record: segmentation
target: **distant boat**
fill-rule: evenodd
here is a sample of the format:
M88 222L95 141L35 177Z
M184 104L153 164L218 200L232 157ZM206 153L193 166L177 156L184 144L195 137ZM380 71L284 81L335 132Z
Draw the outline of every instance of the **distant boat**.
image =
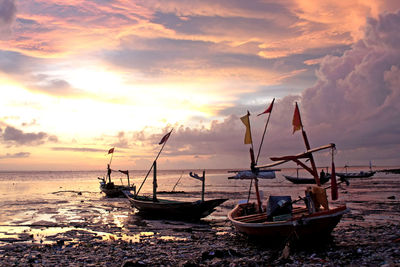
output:
M133 186L116 185L112 182L109 182L107 183L104 178L99 178L101 177L97 178L100 179L100 189L106 196L111 198L116 197L125 197L123 191L135 191L137 187Z
M316 184L316 182L314 178L308 178L292 176L287 175L283 175L287 180L295 184ZM331 176L330 174L326 174L325 176L321 177L320 178L320 183L323 184L324 184L330 180Z
M336 175L337 175L341 178L349 179L354 178L366 178L371 177L377 172L375 171L359 171L361 172L340 173L336 173Z

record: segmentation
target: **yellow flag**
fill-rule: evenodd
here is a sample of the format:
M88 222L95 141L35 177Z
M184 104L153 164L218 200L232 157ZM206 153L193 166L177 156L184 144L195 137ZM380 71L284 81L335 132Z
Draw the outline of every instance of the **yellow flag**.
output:
M293 135L297 130L301 130L303 126L302 125L300 114L298 107L297 102L296 103L295 109L292 122L293 128Z
M246 131L244 140L244 144L252 144L252 140L250 126L250 122L249 118L250 114L248 112L248 114L240 118L243 123L246 127Z

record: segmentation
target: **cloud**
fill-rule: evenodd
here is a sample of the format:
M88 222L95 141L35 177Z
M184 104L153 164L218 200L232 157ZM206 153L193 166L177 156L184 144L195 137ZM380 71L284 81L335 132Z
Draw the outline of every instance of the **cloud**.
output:
M369 18L365 30L365 36L341 55L330 55L323 58L317 73L317 82L298 96L293 95L277 99L269 124L267 135L259 162L265 162L271 156L297 153L306 150L300 133L292 134L291 123L295 101L299 103L304 126L312 147L323 145L333 142L337 144L338 152L336 159L340 164L366 164L371 160L377 164L394 164L400 160L398 153L400 146L400 126L398 118L400 110L400 32L396 29L400 28L400 12L381 14L378 19ZM209 129L203 128L198 129L180 126L175 130L165 151L170 156L190 155L194 157L208 156L209 160L207 164L224 166L229 159L230 166L248 166L248 146L243 144L244 127L239 120L239 116L231 115L223 121L214 121ZM257 151L266 118L252 116L253 140ZM253 114L262 111L269 102L262 105L258 102L250 102L251 96L246 96L250 103L229 111L233 113L245 115L246 108ZM317 157L323 159L324 165L331 158L326 152ZM162 134L151 136L153 142L161 138Z
M11 145L19 146L20 145L29 145L31 146L40 145L46 142L46 141L53 142L57 142L58 140L57 136L51 135L51 136L44 132L34 133L25 133L21 130L15 128L11 126L7 126L2 134L2 138L4 143Z
M18 158L27 158L31 155L30 154L29 152L18 152L20 153L16 153L12 154L8 153L4 155L0 155L0 159Z
M318 140L327 139L336 140L339 146L346 149L367 148L369 152L362 157L374 159L374 149L387 149L400 146L400 125L397 120L400 113L400 81L399 77L400 71L400 34L397 30L400 26L400 11L393 13L381 14L378 19L369 18L365 30L365 36L341 56L327 56L322 60L320 68L317 73L318 80L314 86L304 91L301 100L301 107L308 124L312 131L324 132L318 136ZM392 156L398 158L398 154Z
M16 13L16 6L14 0L0 0L0 27L6 26L10 25L13 21L15 17Z
M52 147L51 149L54 151L64 151L81 152L92 152L96 153L101 152L105 153L108 152L103 149L90 148L84 147Z
M51 59L46 59L33 57L24 55L18 52L0 50L0 72L8 74L8 77L12 77L13 79L18 80L29 90L43 93L55 96L62 96L69 97L80 96L80 97L90 95L80 90L73 87L69 82L54 75L45 74L41 72L46 72L46 66L50 65L55 62Z

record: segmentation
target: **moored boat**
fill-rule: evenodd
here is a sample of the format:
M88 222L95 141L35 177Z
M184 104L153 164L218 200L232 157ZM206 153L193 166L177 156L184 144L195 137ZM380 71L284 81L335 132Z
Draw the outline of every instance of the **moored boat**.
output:
M162 199L157 199L157 201L153 201L153 198L142 196L133 196L128 194L126 195L132 206L138 210L140 214L147 216L163 218L197 220L207 216L213 212L216 207L220 205L228 199L214 199L202 201L203 200L193 201L182 201Z
M108 197L123 197L125 196L123 192L124 191L135 191L136 187L134 186L115 185L113 182L107 183L104 178L99 178L100 180L100 190Z
M339 173L341 172L336 173L336 175L342 178L350 179L353 178L368 178L373 176L376 172L377 171L361 171L359 172L353 172Z
M172 131L172 130L162 138L159 144L163 144L151 167L138 190L135 194L124 191L124 193L130 202L131 206L137 209L141 215L149 216L159 218L163 218L183 220L198 220L209 215L214 211L216 207L220 205L228 199L218 199L204 200L205 184L205 171L203 171L202 177L194 173L190 172L191 177L202 181L202 191L201 200L193 201L172 200L166 199L159 199L157 196L157 160L167 141ZM153 197L141 196L138 195L151 170L153 170Z
M136 191L136 187L135 185L130 183L129 172L128 170L117 170L121 173L125 174L127 177L127 186L125 185L115 185L111 180L111 173L116 170L111 170L111 165L112 159L115 149L116 148L112 148L108 150L108 154L111 154L110 162L107 165L107 176L108 182L105 177L98 177L100 184L100 190L108 197L123 197L125 196L123 192L124 191ZM122 180L121 178L121 182L122 184Z
M293 133L301 129L304 142L307 150L299 154L280 157L271 157L272 163L264 165L258 165L252 154L252 148L250 148L251 162L251 170L255 174L261 171L266 171L273 167L287 162L292 161L310 173L313 177L315 184L306 188L304 196L292 201L291 196L269 196L267 205L263 205L258 188L258 177L252 177L250 178L254 183L257 199L257 203L249 203L249 201L237 205L228 214L228 218L238 232L252 237L261 238L266 242L271 242L278 239L288 241L292 239L301 240L312 238L320 239L330 235L333 230L340 221L342 217L349 209L344 205L329 205L326 192L326 188L321 187L322 182L318 174L313 154L318 151L326 149L331 149L332 160L331 185L327 188L331 188L331 195L333 200L337 199L338 195L335 171L334 156L335 144L332 143L327 145L312 149L310 147L307 136L303 128L300 117L300 113L296 102L296 106L293 118ZM249 112L246 119L241 118L246 126L246 134L251 133L250 129ZM299 205L298 201L304 201L304 205ZM311 166L307 166L305 162L309 162ZM340 183L347 182L344 178Z
M276 221L268 221L268 217L266 212L260 213L256 212L256 208L255 203L245 203L236 205L236 207L228 213L228 218L232 223L238 232L256 238L266 238L274 240L284 240L291 237L296 237L297 239L316 238L320 238L328 236L340 221L344 213L348 211L345 205L332 208L332 207L328 210L321 210L313 213L309 213L308 209L304 207L293 207L292 213L285 219L281 219L277 218ZM246 216L248 210L253 210L253 212Z
M314 178L310 178L300 177L295 176L283 175L285 179L295 184L316 184L316 182ZM325 176L321 177L320 178L320 183L323 184L324 184L329 181L331 176L330 174L326 174Z

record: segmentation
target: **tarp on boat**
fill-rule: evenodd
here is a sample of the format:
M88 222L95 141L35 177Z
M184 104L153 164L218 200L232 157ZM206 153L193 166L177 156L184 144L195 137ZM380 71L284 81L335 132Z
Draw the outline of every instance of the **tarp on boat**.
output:
M291 215L292 211L292 201L291 196L269 196L267 207L267 211L266 209L268 220L272 221L274 217L282 215Z

